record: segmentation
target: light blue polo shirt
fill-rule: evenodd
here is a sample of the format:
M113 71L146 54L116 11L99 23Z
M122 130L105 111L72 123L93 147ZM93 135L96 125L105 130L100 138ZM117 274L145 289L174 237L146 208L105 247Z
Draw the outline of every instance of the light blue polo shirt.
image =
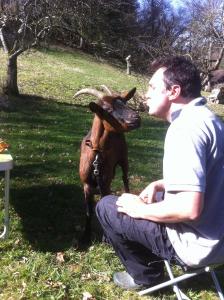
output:
M204 202L204 207L200 218L196 221L178 223L166 225L169 238L176 252L183 262L192 267L224 262L224 125L218 117L205 106L205 99L200 97L192 101L181 110L176 112L166 134L164 150L163 173L166 194L165 198L171 198L176 196L168 192L175 191L197 191L205 193Z

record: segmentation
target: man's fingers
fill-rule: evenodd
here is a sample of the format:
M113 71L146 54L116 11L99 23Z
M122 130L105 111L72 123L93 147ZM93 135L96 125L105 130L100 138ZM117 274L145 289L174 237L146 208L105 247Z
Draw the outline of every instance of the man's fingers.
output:
M148 196L146 195L143 197L139 197L142 202L147 203L148 203Z

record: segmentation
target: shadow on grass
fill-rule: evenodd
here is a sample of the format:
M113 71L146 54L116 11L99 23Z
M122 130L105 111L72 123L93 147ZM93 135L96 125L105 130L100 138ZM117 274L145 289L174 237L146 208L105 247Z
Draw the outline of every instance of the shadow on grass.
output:
M84 218L84 209L82 206L82 191L74 185L56 184L46 186L40 186L40 185L15 189L11 188L11 205L13 206L21 221L21 230L24 236L34 248L43 251L61 251L66 249L71 246L73 241L80 233Z
M11 110L12 114L8 114L6 122L12 124L13 132L10 132L12 143L12 154L15 159L15 165L12 171L12 176L11 203L20 219L21 227L20 229L25 237L33 247L42 251L61 251L71 247L80 236L84 227L85 219L85 210L81 185L79 184L78 167L80 142L88 126L88 118L93 118L90 112L86 117L88 109L75 104L59 103L54 100L47 100L41 97L26 95L21 95L14 100L14 110ZM95 239L101 238L101 234L98 231L96 223L96 230Z
M48 186L34 186L27 188L11 189L11 204L21 220L21 230L26 240L36 249L40 251L51 251L55 252L65 250L72 246L76 246L76 241L80 238L84 226L85 214L84 205L82 202L83 199L82 190L74 185L55 184ZM100 239L101 234L100 229L98 233L97 225L93 227L96 231L95 239Z

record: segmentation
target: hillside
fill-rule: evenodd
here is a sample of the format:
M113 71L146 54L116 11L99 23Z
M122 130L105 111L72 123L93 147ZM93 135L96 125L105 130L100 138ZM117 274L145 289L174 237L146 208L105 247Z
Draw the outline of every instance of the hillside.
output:
M62 48L53 48L49 50L44 49L40 50L30 50L19 56L18 61L18 86L21 94L36 95L48 99L54 99L59 102L74 103L73 96L78 89L89 86L90 87L96 87L104 84L115 90L125 90L130 89L136 85L141 93L145 88L146 80L139 75L127 76L125 68L119 65L110 65L104 61L78 51L67 50ZM4 81L6 70L6 58L1 48L0 51L0 59L1 63L0 76L0 83Z

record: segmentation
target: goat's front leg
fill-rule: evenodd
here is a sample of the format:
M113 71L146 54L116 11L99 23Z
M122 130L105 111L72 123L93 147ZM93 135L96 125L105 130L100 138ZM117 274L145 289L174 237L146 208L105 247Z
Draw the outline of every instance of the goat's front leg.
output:
M122 169L122 174L123 172L122 178L124 185L124 189L126 193L129 193L130 189L129 188L128 171L128 162L126 159L122 161L121 160L120 165Z
M94 212L94 195L90 186L91 185L85 184L84 185L84 194L85 200L84 198L86 210L86 217L84 233L82 239L82 241L87 243L91 241L92 229L91 222L92 224L92 219Z

